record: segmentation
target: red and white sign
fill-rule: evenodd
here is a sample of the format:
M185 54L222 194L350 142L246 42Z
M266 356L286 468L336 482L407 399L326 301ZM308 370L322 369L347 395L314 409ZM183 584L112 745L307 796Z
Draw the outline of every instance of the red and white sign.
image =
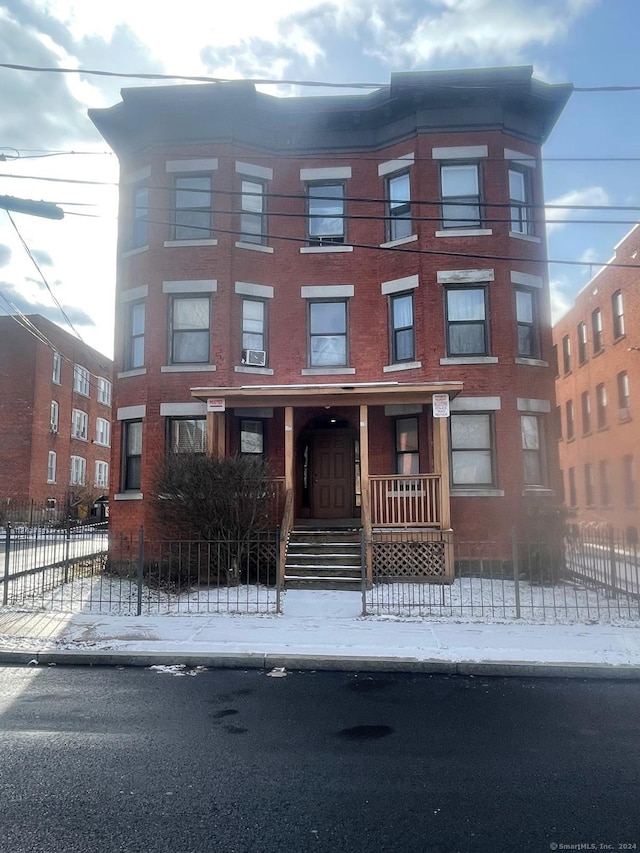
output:
M224 412L226 408L225 403L225 398L207 398L207 412Z
M433 412L433 418L446 418L450 416L450 406L449 395L445 393L440 394L433 394L432 400Z

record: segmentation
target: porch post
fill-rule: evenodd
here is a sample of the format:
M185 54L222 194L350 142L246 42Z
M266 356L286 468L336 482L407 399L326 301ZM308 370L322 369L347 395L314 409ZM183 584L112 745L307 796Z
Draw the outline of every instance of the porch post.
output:
M218 458L224 458L226 455L226 412L215 412L216 424L216 452Z
M369 477L369 451L368 406L364 403L360 408L360 468L361 490L361 512L365 538L365 564L367 587L372 587L372 562L370 484Z
M436 418L432 416L434 443L434 465L436 473L440 474L440 497L441 503L440 516L441 529L448 530L451 526L450 503L450 467L449 444L449 418Z
M212 412L207 412L206 417L206 447L207 455L211 457L216 456L216 427L215 414Z
M285 492L293 491L294 480L293 471L293 407L286 406L284 412L284 427L285 431L284 440L285 462Z

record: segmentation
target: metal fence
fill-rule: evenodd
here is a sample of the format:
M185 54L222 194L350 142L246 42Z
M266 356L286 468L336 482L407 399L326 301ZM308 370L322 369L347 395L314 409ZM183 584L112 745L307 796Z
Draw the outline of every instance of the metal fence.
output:
M534 622L614 622L620 620L640 620L639 551L632 537L608 527L574 526L555 542L523 540L514 532L510 548L499 542L453 542L454 573L452 583L444 579L439 583L416 573L405 573L395 560L388 559L385 566L374 558L373 586L362 591L363 614L415 617L476 619L482 621L521 619Z

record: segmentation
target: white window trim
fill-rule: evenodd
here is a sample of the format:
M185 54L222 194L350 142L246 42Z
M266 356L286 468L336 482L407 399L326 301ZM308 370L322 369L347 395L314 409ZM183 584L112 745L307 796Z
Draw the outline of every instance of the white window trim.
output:
M218 158L194 158L196 159L172 160L166 161L166 173L193 172L199 172L214 171L218 169Z
M389 365L383 366L383 373L391 373L399 371L409 370L414 369L418 369L422 367L422 361L413 361L411 362L400 362Z
M77 440L88 441L88 432L89 428L88 423L88 413L82 410L74 408L72 411L72 418L71 437ZM81 435L76 432L76 424L78 423L84 426L84 435ZM76 417L79 415L83 417Z
M179 280L177 281L163 281L162 288L163 293L174 294L209 293L217 292L218 286L217 280Z
M236 281L234 287L235 293L242 295L270 299L274 299L274 288L271 286L249 283L249 282Z
M449 409L453 412L462 412L479 411L483 412L490 411L497 411L501 410L501 398L498 396L479 396L475 397L471 396L458 396L451 400Z
M109 463L105 461L101 460L96 460L95 464L94 481L94 485L99 488L108 488L109 482ZM101 483L98 475L98 471L102 469L106 475L103 479Z
M213 372L217 370L216 364L199 364L196 363L192 364L161 365L161 373L174 373L197 372L206 372L208 371Z
M512 284L541 289L544 285L544 280L542 277L521 272L520 271L512 270L510 274L510 279Z
M435 237L459 237L482 236L490 236L494 233L492 229L474 228L464 229L449 229L435 232Z
M139 420L146 417L146 405L142 404L143 405L136 405L117 408L116 417L117 421L124 420Z
M495 269L462 269L460 270L453 270L437 271L437 284L453 285L457 284L464 285L471 283L487 283L495 281Z
M301 286L301 297L307 299L338 298L348 298L354 296L354 285L317 285L313 286Z
M532 169L536 168L536 160L533 155L527 154L510 149L504 147L504 156L505 160L513 161L518 165L527 167Z
M206 415L206 402L197 401L195 402L171 402L161 403L160 408L160 415L163 417L200 417Z
M218 245L218 239L196 239L194 240L170 240L164 241L164 247L181 247L214 246Z
M385 249L390 248L408 243L414 242L418 240L418 236L415 234L409 236L389 241L379 244L379 247Z
M517 397L517 410L522 413L541 414L547 414L551 412L551 405L550 400L530 398L521 398ZM591 414L591 410L589 407L589 414Z
M110 427L111 425L109 420L104 418L98 417L96 420L96 436L95 443L100 446L110 447ZM100 435L100 423L105 424L106 426L103 431L106 435L107 440L105 441L101 440Z
M352 178L352 170L351 166L346 166L342 167L305 168L300 169L300 180L304 182L327 180L343 180Z
M266 375L270 376L274 375L274 370L271 368L253 366L243 365L235 365L234 368L234 372L247 374Z
M71 455L70 458L70 479L69 484L72 485L84 486L86 483L86 458L81 456ZM76 467L74 464L74 459L81 463L79 466L81 477L80 479L74 479L74 468Z
M378 176L381 177L407 169L415 163L415 152L411 152L406 154L382 163L378 165Z
M314 246L304 246L299 248L299 253L304 254L342 253L354 252L354 248L352 245L344 244L326 244L328 245Z
M48 451L47 468L47 478L46 482L54 484L56 483L57 471L57 455L55 451ZM54 476L50 477L51 470L53 475ZM53 465L51 464L53 460Z
M240 241L236 241L234 244L236 248L266 253L274 253L274 248L270 246L259 244L255 244L247 243Z
M488 145L479 145L477 146L462 146L434 147L432 150L432 159L437 160L456 160L467 159L474 160L488 157Z
M381 291L382 295L389 295L417 288L419 287L419 275L417 274L384 282L381 285Z
M148 295L148 285L141 285L136 287L120 292L119 297L119 301L122 303L136 302L145 299Z
M263 180L272 180L274 173L272 168L248 163L240 161L235 161L235 172L242 175L259 178Z

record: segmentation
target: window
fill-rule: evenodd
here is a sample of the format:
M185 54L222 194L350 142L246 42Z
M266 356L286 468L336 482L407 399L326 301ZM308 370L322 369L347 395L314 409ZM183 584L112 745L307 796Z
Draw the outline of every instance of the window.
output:
M456 287L446 290L447 338L447 351L449 356L482 356L488 354L488 348L486 316L486 296L485 289L481 287L465 289Z
M606 427L607 423L607 397L605 383L599 383L596 388L597 423L598 430Z
M125 369L128 370L140 368L144 366L145 305L142 301L129 305L125 359Z
M97 398L98 402L108 406L111 406L111 399L112 387L110 381L103 377L98 377L97 384Z
M70 485L79 485L84 486L86 479L86 458L72 455L70 458Z
M57 433L59 428L59 404L55 401L51 401L50 408L50 431L53 433Z
M539 338L537 308L535 292L529 289L516 288L516 313L518 344L518 356L528 358L537 358L539 354Z
M571 370L571 346L570 339L568 335L563 337L562 345L563 355L563 370L565 374L569 373Z
M390 176L386 179L387 216L387 232L386 237L388 241L394 241L412 235L412 227L410 197L410 180L408 171L403 173Z
M72 416L72 424L71 437L86 440L88 439L88 414L82 410L73 409Z
M62 358L59 352L53 352L53 360L52 381L57 384L61 384L61 372Z
M493 486L495 481L492 417L490 414L452 414L450 418L452 468L452 485L462 487L484 487Z
M585 488L585 502L587 507L591 507L595 505L595 488L593 468L592 464L586 464L584 468Z
M578 361L581 366L587 361L587 328L585 322L581 322L577 327L578 349Z
M565 405L566 413L566 435L568 441L574 438L575 432L575 428L574 405L572 400L568 400Z
M511 210L511 232L528 235L532 234L532 223L531 210L529 206L531 197L531 183L529 170L521 170L509 168L509 191Z
M211 204L212 197L211 186L211 177L207 175L175 176L175 211L174 240L202 240L211 238L212 215Z
M88 370L77 364L74 367L74 391L88 397L90 392L90 374Z
M418 419L416 417L396 419L395 424L395 451L396 473L403 475L419 475Z
M248 420L242 419L240 422L240 453L248 455L262 455L264 452L264 422L260 420Z
M576 485L575 468L572 467L568 469L569 495L569 504L572 508L577 506L577 492Z
M202 454L206 452L206 418L198 418L196 419L172 419L168 421L168 434L170 451L174 453L195 453Z
M248 243L264 244L266 240L265 188L263 183L243 179L241 183L240 241Z
M48 454L47 477L47 483L56 483L56 469L57 459L56 452L50 450Z
M633 507L636 503L636 483L634 459L632 455L624 455L622 462L622 469L623 491L624 502L626 507Z
M556 406L554 410L554 415L553 419L554 425L554 431L556 439L560 442L563 438L562 419L561 406Z
M624 311L623 296L620 290L612 295L613 328L614 340L625 335Z
M347 366L347 303L343 301L309 302L309 363L311 367L332 366Z
M546 480L545 472L543 423L538 415L521 415L521 433L523 456L524 484L530 486L540 486L545 484Z
M391 357L392 363L415 360L415 341L413 293L404 293L391 296L389 301L391 348Z
M133 189L132 207L133 211L130 247L132 249L141 248L147 245L148 241L148 188L145 186L138 186Z
M601 310L598 308L592 312L592 325L593 347L593 354L595 355L603 350L602 317Z
M171 348L171 362L175 364L184 363L208 363L209 357L210 333L209 329L210 317L210 301L208 297L176 297L172 299Z
M123 486L124 490L139 490L141 486L142 431L142 421L130 421L124 423L124 439L123 476Z
M96 443L105 446L110 446L110 423L108 420L101 418L97 418L96 425Z
M619 416L620 420L628 420L630 416L630 396L628 375L626 371L623 371L617 374L617 384L618 398Z
M341 244L345 242L344 196L345 188L343 183L333 183L331 184L309 184L307 188L308 196L308 211L309 245Z
M587 436L591 431L591 409L590 396L588 391L584 391L581 396L582 427L582 434Z
M266 352L266 305L264 301L255 299L242 299L242 350L254 350Z
M610 468L608 460L601 460L599 464L599 474L600 496L601 504L604 506L611 506Z
M476 228L481 226L479 178L479 164L459 164L453 165L441 166L442 228Z
M96 461L95 466L95 486L101 488L108 488L108 475L109 467L107 462L103 461Z

